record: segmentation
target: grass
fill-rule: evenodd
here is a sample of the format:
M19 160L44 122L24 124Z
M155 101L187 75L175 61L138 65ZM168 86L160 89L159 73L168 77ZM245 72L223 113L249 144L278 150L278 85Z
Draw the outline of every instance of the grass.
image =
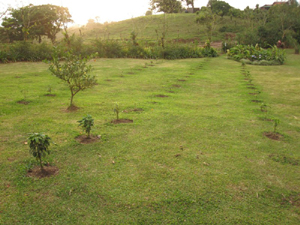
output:
M154 42L161 38L162 33L164 30L164 23L166 27L166 40L170 41L176 39L182 41L192 42L196 40L202 43L206 42L208 38L205 30L205 26L196 23L197 14L190 14L182 13L178 14L171 14L161 15L143 16L122 21L104 24L88 24L85 26L78 28L69 28L70 33L74 33L79 34L81 30L81 35L86 41L97 38L104 39L126 39L131 40L130 35L132 31L136 32L138 41L142 40L145 41ZM224 17L217 25L216 29L214 30L213 41L217 41L224 40L224 33L229 32L238 32L243 31L245 26L247 26L247 22L245 20L235 19L232 20L228 17ZM219 28L226 26L225 32L219 32ZM58 39L62 37L61 33L58 37Z
M223 57L208 59L190 59L171 61L153 61L153 66L145 68L145 63L150 64L148 60L118 59L99 59L92 63L99 85L75 96L74 101L80 110L70 113L65 111L68 105L70 94L65 85L47 71L47 65L43 63L24 63L2 64L0 79L0 170L1 174L0 199L0 224L9 224L152 224L297 224L300 218L299 141L300 126L299 121L299 56L289 54L286 65L269 67L257 66L246 66L252 76L256 88L261 91L259 98L272 107L267 116L279 118L281 122L277 130L284 136L279 142L267 138L262 134L273 130L273 122L261 120L266 114L260 110L260 104L252 102L253 98L241 73L241 64ZM58 145L51 146L52 154L45 160L59 169L59 175L40 179L26 176L27 170L37 164L29 154L26 138L29 132L46 132ZM101 142L86 145L80 144L74 139L82 131L76 122L86 114L91 114L96 121L91 133L103 136ZM115 118L113 110L115 101L119 103L120 110L128 112L120 113L120 118L133 119L133 124L110 124ZM28 89L27 98L30 104L24 105L16 103L24 97L20 91ZM46 96L49 84L55 97ZM137 112L130 110L136 108L144 109ZM156 95L168 95L162 99Z

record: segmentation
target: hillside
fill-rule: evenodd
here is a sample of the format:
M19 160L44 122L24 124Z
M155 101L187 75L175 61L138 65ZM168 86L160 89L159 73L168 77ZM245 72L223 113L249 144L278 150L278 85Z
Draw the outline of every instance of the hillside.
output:
M69 28L70 33L81 34L83 38L87 40L96 38L107 39L130 39L130 34L134 31L137 35L137 40L154 41L161 35L164 29L164 23L166 28L166 36L167 40L178 40L182 42L188 42L196 40L200 42L205 42L207 38L204 25L195 23L197 15L195 14L184 14L174 14L156 15L139 17L117 22L104 24L94 23L88 23L87 25L80 28ZM244 25L242 21L230 20L230 17L225 17L219 21L214 31L213 41L220 41L224 39L227 31L235 32L243 30ZM221 27L224 32L219 32Z

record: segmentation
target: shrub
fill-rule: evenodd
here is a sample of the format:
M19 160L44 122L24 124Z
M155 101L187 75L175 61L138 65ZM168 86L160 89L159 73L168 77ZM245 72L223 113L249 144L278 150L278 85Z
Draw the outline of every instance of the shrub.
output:
M254 46L236 45L238 46L234 47L229 50L227 50L227 57L234 60L239 61L243 59L243 62L250 64L261 65L276 65L283 64L286 58L285 53L285 51L274 46L268 49L264 49L258 46L259 45Z
M94 120L91 115L88 115L84 117L80 120L76 122L79 122L79 126L82 126L83 130L87 133L87 138L90 138L90 132L92 128L92 127L94 124Z
M49 148L51 139L50 137L42 133L31 133L33 134L29 134L28 141L29 141L30 153L31 154L33 155L40 164L41 170L43 170L42 159L42 158L46 156L46 154L50 154Z

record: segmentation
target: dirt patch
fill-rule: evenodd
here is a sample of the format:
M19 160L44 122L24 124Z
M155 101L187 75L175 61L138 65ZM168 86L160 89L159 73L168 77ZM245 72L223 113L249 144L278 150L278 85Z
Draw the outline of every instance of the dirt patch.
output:
M28 170L27 175L28 177L32 177L43 178L53 176L58 174L59 169L57 167L51 166L44 166L42 171L38 165L37 167L36 167L32 169Z
M43 96L51 97L55 97L57 95L55 94L46 94Z
M222 42L211 42L210 46L213 48L222 48Z
M256 87L250 86L246 88L250 89L258 89Z
M164 95L155 95L155 97L166 98L170 96Z
M64 111L67 112L75 112L79 110L80 108L74 105L70 106Z
M119 120L114 120L110 122L114 124L129 123L133 123L133 120L127 119L117 119Z
M132 75L136 73L133 72L129 72L126 74Z
M259 103L263 102L260 100L252 100L252 102Z
M28 105L30 102L31 101L21 100L17 102L19 104Z
M172 84L172 87L179 88L181 88L181 85L174 84L173 86Z
M183 82L187 81L184 79L178 79L178 81Z
M283 137L282 135L277 133L271 132L265 132L264 135L265 136L270 139L278 141Z
M75 139L82 144L88 144L93 143L99 141L99 139L102 137L100 136L91 135L89 139L86 135L79 135L81 136L77 136Z
M141 108L137 108L133 109L128 109L123 111L124 113L135 112L140 112L145 111Z
M259 119L263 121L266 121L273 122L273 120L269 118L265 118L261 117ZM264 111L263 110L263 112L264 112Z
M111 79L106 79L105 81L109 82L113 81Z

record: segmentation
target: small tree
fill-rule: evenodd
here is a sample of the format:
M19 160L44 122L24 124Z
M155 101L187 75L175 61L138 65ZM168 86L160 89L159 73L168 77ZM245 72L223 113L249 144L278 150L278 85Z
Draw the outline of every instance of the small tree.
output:
M90 132L92 128L92 127L94 124L94 120L91 115L87 115L87 116L82 118L81 120L77 121L78 123L79 121L79 126L82 126L83 130L87 133L87 138L90 138Z
M88 60L94 56L94 55L89 56L85 58L83 57L72 54L72 52L68 52L62 59L58 57L57 51L55 51L53 58L50 64L49 69L53 75L66 82L71 92L70 107L74 106L73 105L73 99L75 95L79 92L92 87L96 84L96 80L95 76L89 75L89 73L92 69L92 65L87 65Z
M114 109L113 109L116 114L117 118L118 121L119 119L119 114L120 110L119 105L116 101L115 105Z
M32 133L31 135L30 133L28 138L30 150L29 149L30 154L32 154L40 164L41 170L43 170L42 159L42 158L46 156L46 152L48 154L50 154L49 148L51 139L50 137L42 133Z

